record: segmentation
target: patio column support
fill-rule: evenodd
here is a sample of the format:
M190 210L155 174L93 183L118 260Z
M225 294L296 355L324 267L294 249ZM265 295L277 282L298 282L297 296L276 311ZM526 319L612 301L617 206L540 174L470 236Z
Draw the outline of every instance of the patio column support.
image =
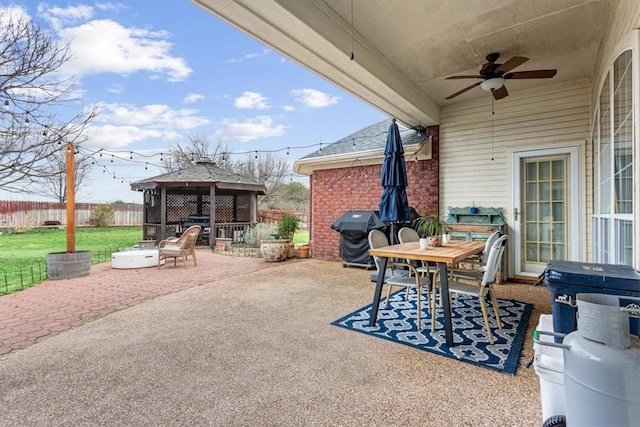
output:
M209 245L212 250L215 248L216 229L215 225L216 221L216 188L214 183L210 187L210 194L209 199L210 197L209 210L210 222Z
M160 203L161 208L160 219L161 223L160 224L159 237L158 242L167 238L166 230L167 226L167 188L163 186L159 188L161 190L160 194L161 198Z

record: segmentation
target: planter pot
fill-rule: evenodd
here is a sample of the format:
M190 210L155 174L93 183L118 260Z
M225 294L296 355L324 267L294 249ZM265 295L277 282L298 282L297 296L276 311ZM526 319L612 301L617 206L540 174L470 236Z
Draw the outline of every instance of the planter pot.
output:
M72 279L87 276L90 271L92 256L92 251L78 251L74 252L66 252L50 253L46 255L47 274L49 279L54 280Z
M473 206L474 207L470 207L469 210L470 214L474 214L472 215L478 214L479 211L477 207Z
M286 261L289 249L289 240L266 240L261 242L260 246L260 250L263 258L268 262L273 262Z
M442 236L442 244L445 244L449 243L450 239L450 234L446 233L445 232Z
M309 246L305 245L303 246L299 246L298 249L298 257L301 258L308 258L309 248Z
M295 256L295 245L293 242L289 242L288 250L287 254L287 258L294 258Z
M429 238L430 244L431 246L436 247L440 247L442 244L441 237L439 236L434 236Z

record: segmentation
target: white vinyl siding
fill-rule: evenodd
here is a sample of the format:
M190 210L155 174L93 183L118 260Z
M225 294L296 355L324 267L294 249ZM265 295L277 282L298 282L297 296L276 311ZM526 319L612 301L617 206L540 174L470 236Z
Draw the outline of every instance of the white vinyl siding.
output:
M585 143L590 137L590 100L591 88L587 79L573 82L550 84L534 90L517 91L517 81L506 81L510 96L493 103L494 112L492 130L492 96L488 93L482 99L448 105L441 111L440 140L440 180L441 212L446 215L448 207L464 207L474 203L478 206L503 208L506 224L512 224L512 207L511 152L581 145L585 159L582 168L586 176L580 178L580 191L587 192L582 200L591 200L592 176L590 169L592 155L590 144ZM584 217L581 221L584 225L591 214L590 207L583 206ZM590 242L590 236L585 234L583 242Z

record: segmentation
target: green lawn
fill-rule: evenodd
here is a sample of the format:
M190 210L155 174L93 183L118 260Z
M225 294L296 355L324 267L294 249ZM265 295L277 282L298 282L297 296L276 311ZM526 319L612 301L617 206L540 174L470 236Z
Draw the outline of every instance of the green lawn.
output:
M309 242L309 231L307 230L297 230L293 238L294 244L298 245L303 244L308 244Z
M46 278L46 269L45 260L46 254L56 252L66 252L67 247L66 240L67 235L65 229L50 228L37 228L21 233L10 233L5 230L0 230L0 295L17 291L40 282ZM120 248L133 246L142 240L142 226L133 226L129 227L76 227L75 251L81 251L88 250L92 251L94 264L110 260L112 252L117 252ZM294 236L294 241L296 245L309 243L309 230L298 230Z
M66 229L48 228L40 229L32 229L23 233L9 233L3 230L0 235L0 294L12 292L42 281L46 276L45 258L47 253L58 252L67 252ZM130 247L142 240L142 226L132 227L76 227L75 251L92 250L94 263L103 262L111 259L111 253L117 251L123 247Z

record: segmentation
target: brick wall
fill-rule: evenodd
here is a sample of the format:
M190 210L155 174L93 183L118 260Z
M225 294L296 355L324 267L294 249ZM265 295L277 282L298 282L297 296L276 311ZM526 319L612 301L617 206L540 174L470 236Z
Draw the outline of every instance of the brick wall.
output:
M331 229L330 225L347 210L377 211L382 191L380 184L381 164L337 169L315 171L310 178L310 248L314 258L337 261L341 260L339 250L340 233ZM432 138L432 160L412 161L407 163L408 185L407 192L409 204L421 214L427 212L436 214L439 210L439 149L438 126L428 128Z

